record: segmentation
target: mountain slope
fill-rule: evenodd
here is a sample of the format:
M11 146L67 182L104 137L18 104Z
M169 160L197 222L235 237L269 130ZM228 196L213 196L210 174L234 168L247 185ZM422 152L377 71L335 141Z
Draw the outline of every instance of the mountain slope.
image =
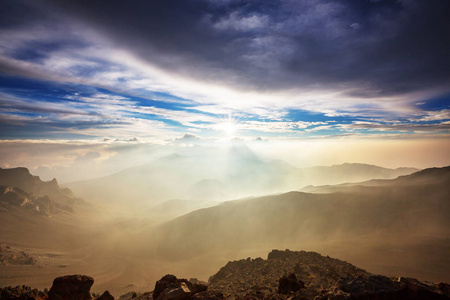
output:
M404 168L390 169L372 165L356 163L343 163L345 164L326 167L322 166L300 169L295 178L301 183L300 187L308 185L327 184L331 185L343 183L358 182L373 179L392 179L401 176L407 175L420 170L413 168Z
M440 241L446 245L450 239L450 168L443 168L432 171L426 170L412 175L389 181L389 185L377 187L369 186L343 192L327 194L313 194L298 192L292 192L280 195L227 202L221 205L196 211L166 223L145 233L157 246L159 255L170 259L191 257L209 252L234 251L257 248L282 247L289 245L299 246L321 243L325 241L336 241L341 244L351 240L370 241L365 247L381 247L389 244L399 248L412 243L421 247L429 246L431 241ZM449 257L444 257L440 264L450 267ZM418 177L423 185L417 185Z
M308 186L302 189L303 192L324 193L340 192L361 190L367 187L411 186L417 187L421 186L430 187L433 185L439 186L444 185L450 181L450 167L445 167L443 168L431 168L419 171L409 175L400 176L393 180L382 180L376 179L362 182L352 183L347 183L336 185L314 186Z

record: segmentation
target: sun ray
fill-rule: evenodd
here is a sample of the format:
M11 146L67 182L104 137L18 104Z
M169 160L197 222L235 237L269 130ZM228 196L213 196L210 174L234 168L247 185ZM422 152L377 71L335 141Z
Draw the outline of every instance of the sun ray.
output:
M230 116L225 119L224 119L219 123L217 124L216 129L226 136L229 137L231 137L237 134L238 127L236 126L238 125L237 121Z

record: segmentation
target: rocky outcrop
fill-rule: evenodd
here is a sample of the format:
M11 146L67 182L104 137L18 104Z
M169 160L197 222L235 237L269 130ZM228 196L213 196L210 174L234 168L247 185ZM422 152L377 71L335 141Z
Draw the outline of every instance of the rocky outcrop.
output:
M297 280L297 276L293 273L288 276L284 276L280 278L278 288L278 293L281 294L286 294L298 292L300 289L305 288L304 284L301 280Z
M383 276L373 275L346 262L323 256L315 252L274 250L268 254L268 260L260 258L230 262L209 279L209 291L221 291L226 298L245 299L323 299L414 299L449 299L449 285L444 283L434 284L419 281L415 279L406 278L394 279Z
M247 300L255 299L302 300L439 300L450 299L450 285L445 283L436 284L405 277L395 278L371 274L348 263L312 252L298 251L299 252L273 250L268 256L267 260L260 258L230 262L209 279L209 286L202 284L198 279L179 279L173 275L167 275L157 281L153 292L140 293L130 292L117 298L121 300L218 300L222 299ZM27 287L9 287L0 289L0 300L8 300L12 299L21 300L93 300L90 289L94 281L91 277L83 275L70 275L56 278L49 292L40 292ZM107 291L95 300L114 300L113 296Z
M111 295L109 291L105 291L99 298L96 299L99 300L114 300L115 298Z
M278 293L279 284L280 278L288 274L295 274L297 280L303 282L305 287L308 287L308 292L313 292L317 295L324 289L333 288L342 277L355 277L361 275L369 275L369 273L346 262L323 256L315 252L295 251L285 250L287 251L274 250L268 254L268 260L260 258L252 259L248 258L244 260L230 262L209 279L209 289L221 291L226 295L231 295L238 298L243 297L251 290L258 290L268 295L274 295Z
M45 299L47 293L39 291L36 289L31 289L30 287L26 286L17 286L15 287L10 287L0 288L0 300L13 300L11 299L20 300L36 300Z
M70 275L56 278L53 282L53 284L49 292L48 297L49 300L90 300L94 298L90 295L90 290L94 282L94 278L84 275Z
M202 300L219 300L224 299L224 297L222 293L218 291L203 291L192 296L191 299Z
M185 279L178 279L173 275L166 275L162 278L156 282L154 291L153 292L153 299L163 300L176 299L189 299L196 294L207 290L207 286L200 284L196 284L189 281Z
M33 194L25 192L19 188L15 187L7 186L0 186L0 208L5 212L9 211L15 207L23 209L39 214L47 216L61 212L73 212L73 208L68 205L62 205L52 200L47 196L38 197Z
M402 299L406 296L405 285L397 281L391 279L385 276L375 275L371 275L369 276L359 276L355 278L345 278L339 281L338 284L339 289L357 299L363 299L368 297L376 299L385 299L389 297L393 299Z
M36 263L36 260L34 258L24 251L18 250L9 246L6 244L2 242L0 242L0 265L31 265Z
M66 188L60 188L56 179L49 181L43 181L37 176L32 175L27 168L19 167L20 168L4 169L0 168L0 196L1 194L0 204L9 203L11 205L33 209L37 212L47 215L60 211L68 211L73 212L73 204L88 205L88 203L82 199L74 197L71 191ZM0 205L0 211L9 210L1 205Z
M58 192L59 188L56 178L51 181L43 181L37 176L31 175L28 169L23 167L17 167L19 168L5 169L0 168L0 184L4 185L17 187L27 192L40 196L50 195Z
M343 278L334 289L325 292L315 299L320 300L332 300L343 299L362 300L366 299L381 300L393 299L398 300L439 300L450 299L450 295L445 288L446 284L435 284L424 282L411 278L404 278L394 279L378 275L373 275L369 276L359 276L356 278Z

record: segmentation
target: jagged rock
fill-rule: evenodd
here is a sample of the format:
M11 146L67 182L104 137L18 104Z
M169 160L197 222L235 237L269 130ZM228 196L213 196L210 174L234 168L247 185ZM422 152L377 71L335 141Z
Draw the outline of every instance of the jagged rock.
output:
M34 212L40 214L47 216L60 212L64 211L73 212L73 208L69 205L63 205L57 203L47 196L38 197L34 194L26 192L17 187L5 186L0 186L0 206L4 208L8 212L12 207L16 207Z
M92 277L84 275L69 275L56 278L53 282L53 284L49 292L49 300L91 300L92 298L90 293L90 289L94 283L94 279Z
M20 168L4 169L0 168L0 211L9 211L8 206L24 207L26 209L30 209L41 214L48 215L59 212L74 212L73 207L74 204L88 205L88 203L82 199L74 197L71 191L67 188L63 189L60 188L56 179L49 181L43 181L37 176L32 176L27 168L19 167Z
M376 299L420 300L424 299L431 300L449 299L449 296L445 294L439 289L439 285L423 282L416 279L402 277L395 281L387 277L378 275L374 275L366 277L360 276L356 278L347 278L340 281L339 284L340 289L345 292L350 294L351 299Z
M157 298L161 293L172 285L178 282L176 276L168 274L163 277L158 281L156 282L155 287L153 294L153 299L157 299Z
M41 181L39 177L31 175L28 169L23 167L17 167L19 168L6 169L0 168L0 184L5 185L17 187L29 193L34 194L38 196L42 196L49 195L59 190L59 186L55 178L51 181Z
M206 284L208 283L203 281L196 279L198 278L190 278L189 281L190 282L194 284L208 285Z
M408 292L408 298L413 299L446 299L450 298L449 285L444 283L436 284L426 282L422 282L414 278L400 277L397 281L405 284ZM447 286L447 288L444 287Z
M450 284L445 283L441 282L442 283L437 284L438 289L440 293L444 294L449 297L450 297Z
M265 287L264 295L274 295L278 294L279 279L284 275L294 273L297 279L302 281L308 290L302 293L307 294L309 298L314 299L313 295L318 295L321 290L331 288L336 285L340 278L350 276L355 277L359 275L369 275L369 273L350 264L333 258L323 256L315 252L297 251L287 251L273 250L268 255L268 259L257 258L252 260L241 260L228 263L209 279L209 289L221 291L226 296L230 295L242 299L253 286Z
M285 259L290 258L296 255L296 252L292 251L291 252L288 248L284 251L280 250L275 250L274 248L268 255L268 260L279 259Z
M36 289L31 289L30 287L22 285L23 286L10 287L0 288L0 300L36 300L45 298L46 294L43 292L39 291Z
M297 278L295 274L291 274L288 276L284 276L280 278L278 288L278 293L281 294L285 294L294 293L305 287L304 282L300 281L302 280L297 280Z
M188 287L185 282L178 282L171 285L162 292L159 295L156 299L159 300L178 300L189 299L192 294L191 290Z
M389 278L385 276L377 275L370 276L358 276L355 278L345 278L339 281L338 285L342 291L349 293L353 296L356 297L363 295L374 295L378 294L382 295L386 294L399 296L403 294L405 289L405 285L397 281L394 281Z
M219 300L224 299L224 297L222 293L218 291L202 291L204 292L200 292L192 296L191 299L202 300Z
M36 260L34 258L24 251L17 249L12 248L6 244L2 242L0 242L0 265L31 265L36 263Z
M109 291L108 290L106 291L98 298L96 299L99 300L114 300L115 298L111 295Z
M122 295L117 299L122 300L151 300L153 299L152 295L154 294L151 292L139 293L132 291Z
M413 278L402 277L394 279L379 275L373 275L344 262L312 252L277 251L271 251L270 259L266 260L259 258L230 262L215 275L210 278L210 291L204 284L197 284L198 280L179 279L172 275L166 275L156 283L154 292L139 293L131 292L119 297L119 300L181 300L185 299L210 300L230 299L241 300L261 299L268 300L401 300L439 300L450 299L450 285L445 283L434 284L427 282L423 282ZM94 281L91 277L80 275L56 277L50 292L40 292L24 286L0 288L0 300L93 300L90 289ZM115 298L107 291L95 300L112 300ZM280 272L291 275L280 275L277 280L273 280L275 274ZM302 278L310 278L308 282L304 282ZM342 277L336 280L337 275Z
M157 300L166 299L185 299L200 292L206 291L207 287L206 285L192 283L185 279L178 279L173 275L168 274L161 278L160 280L156 282L155 287L153 294L153 299L159 299Z

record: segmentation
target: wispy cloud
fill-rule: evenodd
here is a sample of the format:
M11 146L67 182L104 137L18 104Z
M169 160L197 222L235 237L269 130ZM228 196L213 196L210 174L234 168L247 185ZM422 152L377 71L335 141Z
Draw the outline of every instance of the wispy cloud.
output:
M449 27L445 26L449 7L447 2L438 0L435 4L385 1L356 4L350 2L313 0L300 2L285 0L272 4L254 1L247 3L224 1L219 4L208 1L178 1L176 6L170 6L165 2L134 2L125 4L119 1L111 1L106 5L93 1L7 0L0 17L10 21L0 27L0 75L7 79L0 86L0 124L9 137L28 135L23 127L32 125L36 130L27 137L36 135L40 129L46 136L70 134L74 137L109 137L118 138L175 136L185 131L194 131L199 135L211 136L221 130L217 127L228 115L238 119L236 126L239 133L255 136L271 133L339 134L373 132L448 133L449 107L427 107L433 97L450 95L450 70L441 63L449 60ZM94 11L104 11L104 18L98 18ZM292 112L300 110L307 113L292 116ZM321 116L311 122L310 115ZM419 15L424 22L416 22Z

